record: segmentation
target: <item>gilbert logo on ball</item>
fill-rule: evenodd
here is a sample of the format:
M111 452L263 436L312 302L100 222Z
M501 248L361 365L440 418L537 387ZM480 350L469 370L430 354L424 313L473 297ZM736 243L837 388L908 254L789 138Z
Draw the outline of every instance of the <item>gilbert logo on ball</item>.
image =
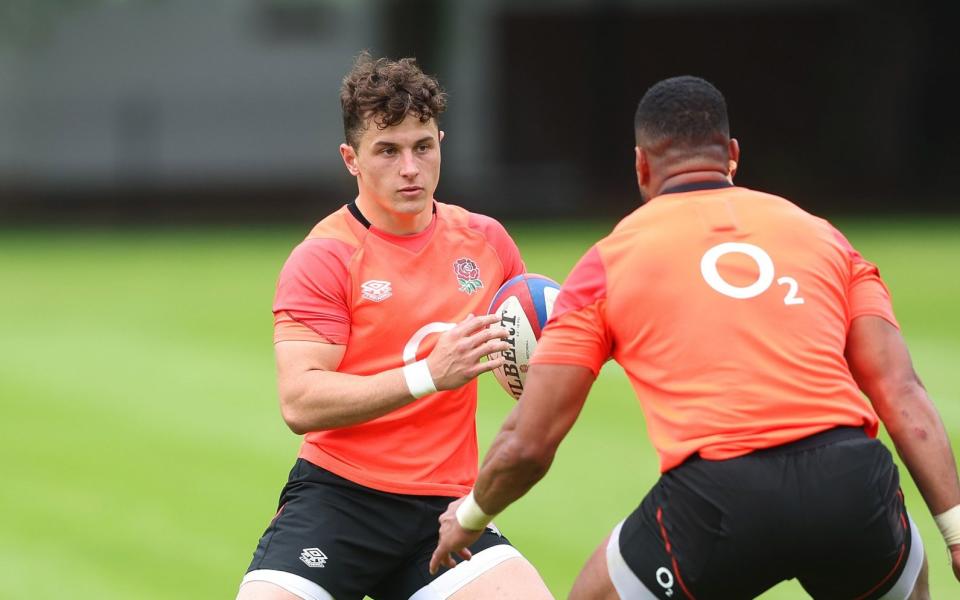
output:
M560 286L550 278L537 274L527 273L515 277L504 283L493 298L488 313L500 316L499 325L507 329L509 335L506 340L511 347L501 353L506 360L505 365L492 371L500 385L515 398L519 398L523 390L529 363L541 334L551 314ZM500 353L489 355L493 359Z

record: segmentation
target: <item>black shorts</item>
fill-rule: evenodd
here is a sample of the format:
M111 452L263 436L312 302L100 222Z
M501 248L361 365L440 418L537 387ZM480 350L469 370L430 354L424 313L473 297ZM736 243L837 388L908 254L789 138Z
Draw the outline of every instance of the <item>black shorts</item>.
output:
M261 538L247 572L279 571L308 579L337 600L362 599L366 594L377 600L407 599L437 577L429 574L428 565L438 540L438 518L455 498L393 494L366 488L318 467L303 459L298 459L281 494L278 512ZM509 541L493 528L489 528L470 549L475 554L492 546L509 545Z
M618 539L612 539L607 553L612 579L617 562L625 563L654 597L675 600L688 597L729 599L754 598L781 581L796 578L813 598L879 598L898 582L908 561L918 571L917 552L922 562L922 542L911 559L911 529L899 485L898 471L885 447L856 428L837 428L788 444L729 460L709 461L695 457L663 475L638 508L617 528ZM611 555L611 548L618 543L620 556ZM652 597L641 590L640 597Z

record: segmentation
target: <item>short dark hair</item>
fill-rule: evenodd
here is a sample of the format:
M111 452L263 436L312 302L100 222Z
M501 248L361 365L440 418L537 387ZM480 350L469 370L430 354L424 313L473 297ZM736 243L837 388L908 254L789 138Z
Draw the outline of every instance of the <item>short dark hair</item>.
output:
M397 60L385 58L375 59L365 50L357 58L351 70L343 79L340 94L345 138L348 143L356 148L369 117L381 129L400 123L409 114L413 114L423 123L436 118L446 109L446 95L435 78L424 73L417 64L415 58L404 58Z
M684 75L663 80L650 87L639 102L635 115L634 125L637 144L641 146L679 146L690 150L727 143L730 135L726 103L722 94L713 84L699 77Z

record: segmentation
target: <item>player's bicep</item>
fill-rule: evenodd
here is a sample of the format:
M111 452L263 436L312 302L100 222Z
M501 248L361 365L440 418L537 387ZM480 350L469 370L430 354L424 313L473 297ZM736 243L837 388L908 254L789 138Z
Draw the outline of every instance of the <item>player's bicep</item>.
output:
M516 411L516 433L525 444L539 446L542 452L551 457L578 417L595 378L595 374L590 368L576 365L540 364L531 366L524 391Z
M281 388L292 383L304 375L312 371L335 371L342 360L346 350L346 345L332 344L310 341L282 341L275 344L278 379Z

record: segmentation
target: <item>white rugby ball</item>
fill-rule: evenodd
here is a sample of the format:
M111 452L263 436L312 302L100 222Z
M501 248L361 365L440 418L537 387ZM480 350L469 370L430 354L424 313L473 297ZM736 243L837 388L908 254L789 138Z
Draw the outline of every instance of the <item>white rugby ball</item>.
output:
M499 315L500 320L498 324L508 330L509 335L506 341L512 346L508 350L490 355L492 359L502 354L506 360L505 364L493 371L495 377L502 387L515 398L519 398L523 390L530 361L542 331L550 317L560 287L558 283L545 276L526 272L509 280L502 285L491 302L489 313Z

